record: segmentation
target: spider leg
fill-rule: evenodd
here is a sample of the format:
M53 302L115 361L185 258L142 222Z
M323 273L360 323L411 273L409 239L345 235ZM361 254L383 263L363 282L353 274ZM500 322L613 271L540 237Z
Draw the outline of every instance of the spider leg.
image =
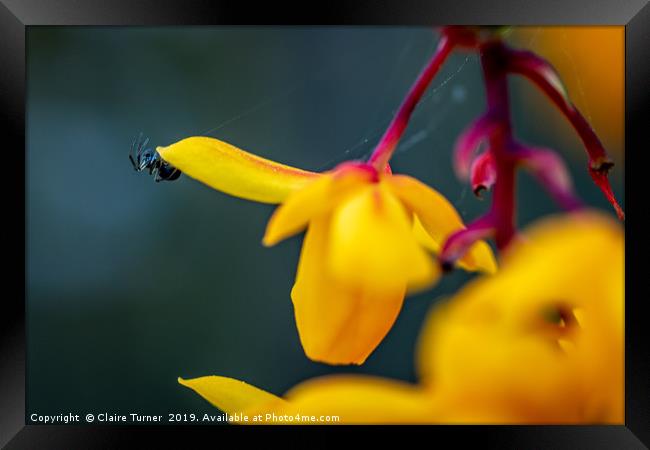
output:
M164 179L160 172L163 162L155 150L149 149L146 148L150 141L150 138L144 136L141 131L138 136L133 141L129 153L129 159L134 168L138 172L148 170L149 175L153 175L156 181L158 182Z
M144 134L140 133L139 139L140 141L138 145L138 161L140 164L140 170L144 170L148 165L149 167L152 163L151 158L147 158L147 159L144 164L143 164L141 160L141 156L147 151L146 146L149 142L149 138L144 139L144 142L142 139ZM150 168L150 174L152 173Z
M131 145L131 147L129 153L129 158L134 168L134 170L139 171L138 166L135 161L134 157L137 157L135 151L137 140L135 137Z
M135 161L134 160L131 154L129 154L129 158L133 166L135 171L138 171L138 168Z
M141 151L141 143L143 135L141 131L138 136L135 138L134 143L135 150L138 155Z

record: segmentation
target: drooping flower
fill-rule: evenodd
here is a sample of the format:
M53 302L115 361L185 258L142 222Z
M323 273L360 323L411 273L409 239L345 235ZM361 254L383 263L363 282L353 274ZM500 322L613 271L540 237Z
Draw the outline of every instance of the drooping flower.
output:
M307 232L292 296L300 338L307 355L314 360L335 364L361 364L385 336L400 310L406 292L431 285L437 279L440 268L448 269L457 264L467 269L494 272L496 264L491 250L485 242L477 240L463 248L464 255L441 265L432 263L424 249L440 252L442 241L464 229L460 216L444 197L411 177L391 174L389 162L420 99L461 36L444 31L434 53L410 88L367 163L347 162L324 175L293 168L258 157L218 140L205 137L188 138L167 147L157 149L149 167L157 164L184 173L226 193L252 200L271 203L283 203L269 223L264 243L270 245L305 228Z
M624 240L622 227L610 218L594 212L581 212L547 220L533 227L509 248L496 275L475 280L447 302L434 308L421 334L418 355L419 385L375 377L346 375L327 376L304 382L280 397L231 378L211 376L179 381L228 414L251 417L247 423L327 423L328 419L340 423L623 423L624 405L623 313L624 305Z
M459 214L442 195L411 177L376 170L373 165L362 163L345 163L326 173L318 174L283 165L258 157L219 140L205 137L192 137L156 150L164 160L187 175L229 194L256 201L281 204L269 221L263 243L270 246L307 228L295 282L291 293L299 335L305 352L311 359L332 364L362 364L388 332L400 311L406 292L433 285L439 275L439 269L426 250L437 250L448 235L464 227ZM478 242L458 264L469 270L495 271L496 267L491 250L485 242Z

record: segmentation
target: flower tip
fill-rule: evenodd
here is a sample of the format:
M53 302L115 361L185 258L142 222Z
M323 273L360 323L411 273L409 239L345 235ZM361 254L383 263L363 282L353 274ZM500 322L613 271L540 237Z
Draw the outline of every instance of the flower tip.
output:
M279 242L279 238L275 235L267 232L262 239L262 245L265 247L271 247L278 243Z
M607 157L603 157L593 161L591 164L591 169L599 173L606 174L610 173L609 172L615 165L613 161Z
M612 188L609 182L606 170L602 168L609 165L610 169L613 164L607 160L602 160L596 164L596 163L589 166L589 172L594 182L601 190L610 204L615 210L619 220L624 221L625 215L613 192Z
M482 265L479 269L481 271L485 274L488 275L493 275L497 273L498 267L495 259L492 256L491 260Z
M280 209L275 211L269 220L266 227L262 241L262 245L265 247L271 247L278 243L286 237L286 231L282 229L282 224L278 225L278 211L283 210L281 205Z
M620 221L625 221L625 214L624 212L618 203L616 203L614 207L618 217Z
M487 187L483 185L479 185L475 187L474 186L473 192L476 197L480 199L483 199L483 192L487 191Z
M446 274L451 272L454 270L455 266L453 262L448 260L440 260L439 263L440 268L442 272Z

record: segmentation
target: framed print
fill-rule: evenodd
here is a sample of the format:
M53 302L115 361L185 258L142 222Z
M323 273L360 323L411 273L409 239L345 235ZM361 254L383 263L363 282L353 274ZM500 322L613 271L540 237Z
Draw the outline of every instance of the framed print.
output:
M6 414L0 420L0 443L8 448L124 448L141 436L153 442L186 444L188 436L219 439L219 434L272 437L329 446L353 432L385 437L403 432L420 434L419 439L449 439L500 448L644 448L648 443L648 372L641 258L641 170L648 102L650 8L644 0L617 5L606 2L508 2L343 2L307 8L225 2L52 2L3 0L0 12L4 68L0 76L5 135L6 241L16 256L7 260L0 394Z

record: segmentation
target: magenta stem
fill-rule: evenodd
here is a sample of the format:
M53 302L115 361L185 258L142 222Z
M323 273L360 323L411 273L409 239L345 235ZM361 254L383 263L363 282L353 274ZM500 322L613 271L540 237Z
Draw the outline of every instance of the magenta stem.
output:
M450 53L454 46L453 42L447 35L443 33L436 50L432 58L424 68L418 77L400 106L398 111L393 119L370 157L369 161L379 172L383 171L385 167L388 163L399 141L407 127L410 118L416 106L430 83L437 73L440 67Z
M474 221L465 228L458 231L449 236L445 242L439 257L441 265L444 271L449 271L454 267L454 263L464 255L469 248L477 241L494 236L495 231L492 218L490 212Z
M439 257L442 268L450 268L477 240L493 236L499 249L505 248L516 235L515 219L516 213L516 171L518 164L535 164L534 154L526 154L526 147L516 142L512 135L507 77L509 73L519 73L532 80L556 105L575 128L586 147L590 158L589 173L616 210L621 219L624 215L614 196L607 178L607 171L612 165L598 137L583 116L567 98L552 68L548 63L532 53L511 50L500 40L487 40L477 44L484 78L487 101L487 112L483 117L490 120L481 119L457 147L456 161L457 171L463 175L479 139L483 134L487 137L496 175L493 190L492 203L489 211L466 228L451 234L443 245ZM551 160L544 163L537 160L541 167L532 167L539 180L562 206L570 211L581 208L582 204L574 195L562 172L564 168Z
M509 95L507 74L501 57L504 47L501 41L494 41L481 46L480 57L484 77L487 100L487 110L494 121L498 124L489 136L489 147L494 159L496 172L496 179L493 191L493 199L489 215L495 230L494 236L498 248L502 249L509 243L515 234L515 189L516 181L515 177L516 159L512 150L513 146L512 130L510 118Z
M606 172L613 164L597 135L582 114L576 109L575 105L566 98L561 91L551 84L541 71L534 70L535 66L551 66L532 52L526 51L507 49L507 58L510 72L522 75L534 83L541 90L545 93L567 119L578 134L584 145L590 160L590 169Z
M516 147L512 135L507 77L507 73L503 60L504 44L500 41L493 41L481 45L479 49L487 100L487 116L493 124L488 135L489 149L492 154L495 164L496 178L493 189L491 208L488 213L477 219L466 228L453 233L443 245L439 258L443 269L449 269L478 240L493 236L499 250L505 248L515 235L515 173L517 162Z

